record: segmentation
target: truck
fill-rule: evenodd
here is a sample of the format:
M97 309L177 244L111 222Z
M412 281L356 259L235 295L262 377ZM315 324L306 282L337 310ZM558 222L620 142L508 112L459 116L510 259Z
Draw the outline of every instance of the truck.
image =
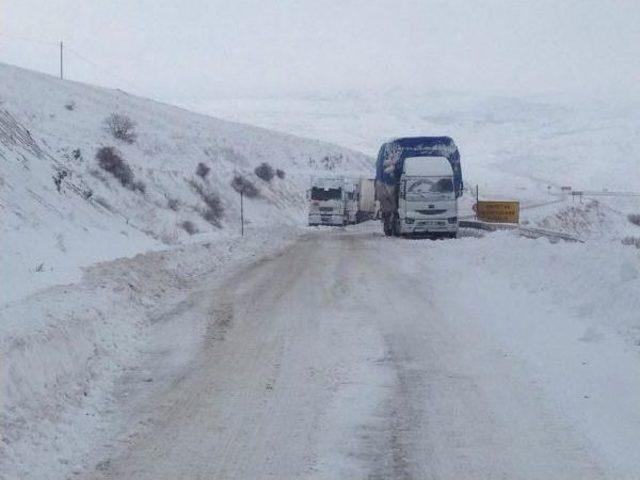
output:
M308 223L310 226L325 225L345 225L348 221L348 217L346 209L347 200L347 196L344 179L340 177L332 177L326 178L314 177L311 181L311 187L308 195L310 203L309 208Z
M375 192L374 179L366 178L358 178L357 195L357 203L358 203L356 215L356 222L358 223L375 218L377 211L377 203L375 199Z
M457 199L462 195L463 185L459 151L451 137L441 136L439 137L411 137L399 138L385 143L381 146L376 163L375 196L379 202L384 234L398 236L420 235L457 237L458 228L458 210Z
M359 187L358 179L350 178L344 178L345 206L346 224L356 224L357 222L358 203Z

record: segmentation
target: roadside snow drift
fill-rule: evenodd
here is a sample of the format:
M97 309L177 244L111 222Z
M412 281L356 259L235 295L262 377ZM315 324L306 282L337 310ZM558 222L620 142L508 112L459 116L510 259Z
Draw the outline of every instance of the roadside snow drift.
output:
M166 344L156 355L155 363L177 368L190 359L204 336L210 316L197 310L198 304L208 305L213 299L209 292L195 293L204 275L215 279L227 269L283 249L297 233L294 228L280 227L271 230L250 229L247 236L193 244L98 264L88 269L82 282L72 285L55 286L32 295L24 301L10 303L0 308L1 397L0 422L2 437L0 445L0 479L43 479L68 478L69 474L88 467L83 462L112 446L110 438L123 425L115 409L118 380L126 376L143 385L155 380L139 368L139 357L159 347L151 340L159 335ZM196 314L180 314L187 304L196 310Z

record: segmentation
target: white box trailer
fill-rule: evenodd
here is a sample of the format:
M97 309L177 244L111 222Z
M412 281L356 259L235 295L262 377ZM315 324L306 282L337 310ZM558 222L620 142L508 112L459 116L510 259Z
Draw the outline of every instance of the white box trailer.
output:
M358 192L359 186L358 179L350 178L344 178L345 204L345 211L346 223L351 224L357 223L358 201Z
M356 216L357 223L367 220L375 218L377 211L377 203L375 199L375 188L374 179L360 178L358 185L358 208Z

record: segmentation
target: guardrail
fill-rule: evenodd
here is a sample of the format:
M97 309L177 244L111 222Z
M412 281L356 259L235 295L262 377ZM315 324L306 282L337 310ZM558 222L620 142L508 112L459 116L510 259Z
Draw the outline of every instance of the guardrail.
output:
M579 196L577 197L588 196L602 196L625 197L640 197L640 192L603 191L591 191L583 190L581 191L571 191L571 195L574 197Z
M549 238L553 240L559 240L584 243L585 241L576 236L562 232L551 230L525 226L517 224L497 223L493 223L474 220L461 220L458 225L462 228L469 228L487 231L506 230L518 230L519 234L531 238L538 238L542 237Z

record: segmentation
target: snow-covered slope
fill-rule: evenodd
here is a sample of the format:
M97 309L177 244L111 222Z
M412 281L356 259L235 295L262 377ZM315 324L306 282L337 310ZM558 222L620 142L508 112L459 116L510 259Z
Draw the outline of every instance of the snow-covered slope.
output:
M362 154L320 142L214 119L124 93L66 81L5 65L0 65L0 202L3 220L0 231L3 241L1 257L2 276L13 280L3 286L0 302L18 298L41 287L78 278L81 267L100 261L184 242L194 238L188 231L217 236L239 229L239 195L230 185L235 175L242 175L259 189L259 197L245 201L245 214L248 222L256 226L272 225L281 222L300 222L305 209L304 192L311 174L328 166L340 173L370 171L371 160ZM96 154L101 147L114 147L134 176L128 187L99 166ZM106 127L105 119L113 113L126 116L134 122L137 137L132 144L116 139ZM284 172L285 176L267 182L254 175L254 168L263 161ZM212 169L204 178L196 173L200 162Z

